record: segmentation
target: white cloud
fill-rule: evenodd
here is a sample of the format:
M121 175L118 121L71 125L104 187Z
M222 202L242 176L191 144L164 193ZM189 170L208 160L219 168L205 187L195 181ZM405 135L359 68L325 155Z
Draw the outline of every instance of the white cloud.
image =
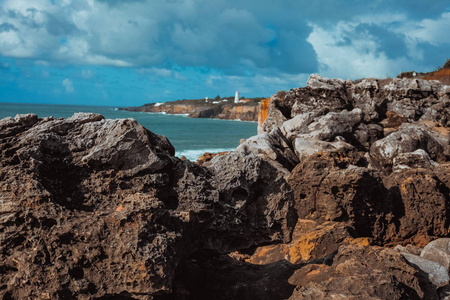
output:
M410 37L415 39L420 42L427 42L431 44L436 46L444 44L450 44L450 37L449 33L450 23L450 12L445 12L437 19L425 19L418 23L407 23L408 26L402 26L402 28L406 34Z
M62 81L62 85L64 86L66 93L73 93L74 91L74 89L72 81L69 79L67 78Z
M0 41L0 55L12 57L24 57L52 62L71 64L150 67L160 68L166 61L180 66L193 66L200 65L212 68L227 69L231 72L239 71L240 63L243 59L252 63L246 67L256 69L274 66L279 67L280 59L272 60L270 51L266 44L275 39L277 33L267 25L267 20L258 17L258 11L253 12L248 8L239 8L239 5L222 1L213 2L203 1L164 1L157 4L146 1L97 1L89 0L69 1L58 1L38 0L32 2L24 0L7 0L0 8L0 23L4 21L17 28L18 32L5 32ZM278 51L281 55L285 49L279 48Z
M388 75L395 76L403 70L408 69L408 61L405 56L394 58L389 58L385 50L380 48L380 40L368 30L365 30L356 35L351 36L351 42L347 43L350 34L353 34L360 23L354 21L350 22L342 21L337 24L334 28L323 28L316 25L312 25L314 29L308 38L308 40L313 46L317 54L319 63L319 73L328 77L339 77L345 79L354 79L366 77L371 77L384 78Z
M287 74L297 74L319 72L329 76L348 77L385 76L387 72L397 74L402 67L427 59L427 53L420 47L421 43L448 48L450 37L447 32L450 25L450 12L438 14L427 5L411 5L406 1L390 3L384 0L367 2L353 0L346 6L343 1L292 1L276 3L271 0L263 0L257 5L248 0L219 0L215 1L197 0L148 1L140 0L67 0L55 1L43 0L0 0L0 24L8 24L0 34L0 55L6 57L25 58L59 64L95 65L121 67L135 67L139 70L148 69L155 76L178 79L186 79L182 72L174 71L172 67L193 67L197 66L220 71L228 75L249 76L260 74L269 78L286 78ZM398 35L404 41L406 50L402 57L389 51L397 45L381 45L383 33L374 34L371 29L361 30L356 36L349 36L361 24L372 24ZM444 1L437 1L432 7L442 10ZM417 17L423 10L427 10L423 18ZM90 75L80 75L86 80ZM206 82L212 85L215 79Z

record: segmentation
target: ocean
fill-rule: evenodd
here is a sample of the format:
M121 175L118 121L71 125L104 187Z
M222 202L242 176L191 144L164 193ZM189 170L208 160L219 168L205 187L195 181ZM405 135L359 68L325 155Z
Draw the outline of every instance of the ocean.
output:
M36 114L41 118L51 116L58 118L66 118L71 116L77 112L87 112L98 113L109 119L124 118L134 118L142 125L154 133L166 136L175 148L177 157L184 156L191 160L195 160L205 152L216 152L229 151L234 149L239 145L240 139L250 137L257 134L257 123L231 120L205 119L199 119L189 118L184 115L170 115L139 112L131 112L118 110L114 107L96 106L63 105L53 104L30 104L8 103L0 103L0 119L7 117L13 117L17 114L21 114L32 113Z

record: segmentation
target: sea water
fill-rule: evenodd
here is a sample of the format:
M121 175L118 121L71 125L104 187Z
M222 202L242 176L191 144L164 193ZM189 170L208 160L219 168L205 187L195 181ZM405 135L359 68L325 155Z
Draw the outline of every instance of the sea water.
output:
M77 112L87 112L98 113L109 119L126 118L134 118L142 125L154 133L166 136L175 148L177 157L184 156L191 160L195 160L205 152L216 152L229 151L234 149L239 145L240 139L249 137L257 134L257 122L248 122L228 120L208 119L201 119L189 118L184 115L174 115L138 112L131 112L119 110L115 107L95 106L82 106L50 104L32 104L0 103L0 119L7 117L13 117L17 114L21 114L32 113L37 114L40 118L52 116L56 118L66 118L71 116Z

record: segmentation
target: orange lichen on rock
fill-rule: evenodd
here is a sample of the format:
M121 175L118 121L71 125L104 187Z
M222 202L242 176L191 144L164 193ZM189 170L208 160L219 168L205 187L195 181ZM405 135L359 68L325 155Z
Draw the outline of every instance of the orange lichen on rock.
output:
M324 258L327 254L337 250L342 245L347 245L370 246L372 241L369 237L353 238L350 233L349 228L345 224L333 222L326 222L320 225L313 221L300 219L294 231L292 241L288 244L269 245L257 248L255 252L248 258L244 260L250 263L263 265L273 263L282 260L286 260L294 264L307 262L316 259Z
M206 152L204 154L197 158L196 164L200 165L200 166L209 161L213 158L218 155L223 155L229 152L227 151L225 151L223 152L214 153Z
M271 98L266 98L260 102L260 111L258 119L258 128L260 128L267 117L268 109L270 102Z

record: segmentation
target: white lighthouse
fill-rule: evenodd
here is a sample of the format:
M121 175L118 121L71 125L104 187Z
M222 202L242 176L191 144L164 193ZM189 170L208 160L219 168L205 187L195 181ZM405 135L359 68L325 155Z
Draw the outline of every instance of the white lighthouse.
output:
M235 96L234 103L239 103L239 94L238 89L235 94Z

